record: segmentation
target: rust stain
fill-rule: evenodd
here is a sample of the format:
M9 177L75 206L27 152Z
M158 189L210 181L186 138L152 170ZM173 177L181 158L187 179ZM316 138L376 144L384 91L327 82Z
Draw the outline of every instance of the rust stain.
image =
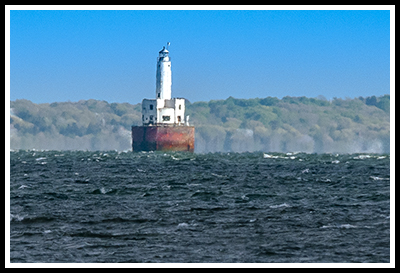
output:
M132 151L183 151L194 152L194 126L132 126Z

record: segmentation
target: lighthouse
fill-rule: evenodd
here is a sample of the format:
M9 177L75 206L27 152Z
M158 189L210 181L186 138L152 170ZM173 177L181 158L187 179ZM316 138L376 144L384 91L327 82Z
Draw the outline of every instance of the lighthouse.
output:
M172 98L172 80L171 59L169 55L168 47L170 43L167 43L167 49L164 45L157 58L156 71L156 86L155 99L143 99L142 104L142 126L132 126L132 147L133 151L169 150L174 151L194 151L194 127L189 125L189 116L185 117L185 98Z
M172 84L171 71L171 63L169 55L169 51L163 47L163 48L159 53L157 60L156 83L156 98L163 99L171 99L171 88Z
M162 125L188 125L185 121L185 98L171 98L172 79L171 64L171 60L169 56L169 52L164 46L160 52L159 50L159 55L157 59L156 76L156 99L143 99L142 104L142 122L143 126Z

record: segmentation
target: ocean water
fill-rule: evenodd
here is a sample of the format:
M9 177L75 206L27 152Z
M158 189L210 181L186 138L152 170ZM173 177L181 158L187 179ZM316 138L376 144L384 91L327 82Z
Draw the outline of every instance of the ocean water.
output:
M237 263L327 263L390 262L390 155L362 154L341 155L293 153L227 153L203 154L151 152L147 153L117 152L51 151L11 151L10 156L10 263L147 263Z

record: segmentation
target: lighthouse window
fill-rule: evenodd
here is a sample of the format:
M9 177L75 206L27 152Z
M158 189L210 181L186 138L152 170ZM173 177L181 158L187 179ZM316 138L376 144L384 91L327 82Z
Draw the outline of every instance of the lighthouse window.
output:
M160 93L158 93L158 98L160 98Z
M178 123L179 122L181 122L181 116L177 116Z
M162 116L163 121L170 121L170 116Z
M149 106L150 110L153 110L153 105L151 103Z
M181 110L181 105L179 105L179 110Z

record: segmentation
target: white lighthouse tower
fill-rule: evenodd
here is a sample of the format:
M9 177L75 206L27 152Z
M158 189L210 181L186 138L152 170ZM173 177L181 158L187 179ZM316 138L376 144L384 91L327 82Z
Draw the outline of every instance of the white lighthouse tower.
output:
M189 125L187 121L185 124L185 98L171 98L172 90L171 92L172 82L171 61L169 54L168 47L170 43L168 41L167 46L167 50L165 47L160 51L157 59L156 80L156 99L143 99L142 104L142 120L143 126L163 125Z
M171 88L172 84L171 71L171 63L169 55L169 51L163 47L163 49L159 52L159 56L157 59L156 85L156 98L161 99L171 99Z

